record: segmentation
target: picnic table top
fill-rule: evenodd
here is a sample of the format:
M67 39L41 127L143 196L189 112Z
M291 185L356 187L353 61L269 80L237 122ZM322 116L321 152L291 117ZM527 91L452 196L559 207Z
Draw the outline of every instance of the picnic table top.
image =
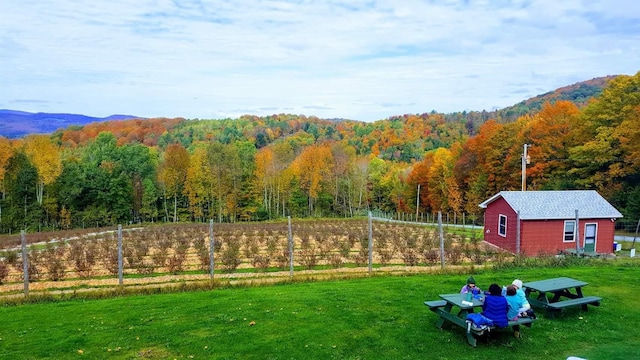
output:
M523 287L529 288L529 289L541 292L549 292L565 290L566 289L582 287L588 285L588 283L578 280L566 277L560 277L524 283Z
M480 299L473 297L472 300L473 304L474 305L470 306L461 302L466 301L466 294L456 293L452 294L440 294L439 297L451 304L459 307L462 309L470 309L474 307L482 306L482 302Z

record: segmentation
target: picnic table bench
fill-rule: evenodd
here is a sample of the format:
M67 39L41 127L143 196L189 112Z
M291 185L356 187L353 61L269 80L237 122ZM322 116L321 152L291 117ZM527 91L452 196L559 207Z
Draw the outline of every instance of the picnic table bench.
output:
M455 293L457 294L440 294L441 300L425 301L424 304L433 312L439 315L436 326L441 329L444 325L446 321L466 329L467 342L475 348L477 344L477 337L496 329L496 327L489 327L475 328L471 323L466 320L467 315L473 312L474 307L481 307L483 302L479 299L473 298L471 304L467 303L464 294ZM535 319L531 318L519 318L516 320L509 321L508 326L510 327L518 325L523 325L529 327ZM453 311L454 306L459 308L460 310L456 315Z
M524 283L525 294L530 304L539 308L545 309L551 317L560 312L565 308L573 306L581 306L584 311L588 311L588 305L599 306L602 299L596 296L584 296L581 289L589 283L566 277L560 277L549 279ZM538 293L537 296L533 296L534 291ZM548 294L552 294L551 298Z

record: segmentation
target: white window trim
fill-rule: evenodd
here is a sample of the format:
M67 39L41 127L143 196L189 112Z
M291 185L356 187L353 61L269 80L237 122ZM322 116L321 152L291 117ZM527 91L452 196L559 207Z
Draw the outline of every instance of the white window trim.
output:
M563 224L563 231L562 233L563 243L575 243L576 239L576 227L577 229L576 221L574 220L565 220ZM566 240L566 226L568 222L574 223L573 224L574 229L573 234L573 240Z
M500 214L499 213L498 230L498 235L504 237L508 236L507 235L507 230L508 220L506 215ZM501 232L501 227L502 219L504 219L504 233Z
M595 232L593 236L594 240L594 246L597 246L598 236L598 232L599 224L596 222L592 222L588 223L585 223L584 226L583 234L584 234L582 245L584 247L586 242L587 236L587 232L586 230L589 225L595 225Z

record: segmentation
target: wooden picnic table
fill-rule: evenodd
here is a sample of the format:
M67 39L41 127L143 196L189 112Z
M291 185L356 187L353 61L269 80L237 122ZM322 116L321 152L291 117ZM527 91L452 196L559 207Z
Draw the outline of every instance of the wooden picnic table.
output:
M431 311L439 315L436 324L436 328L442 328L447 321L465 329L468 343L475 347L477 343L476 336L482 335L487 331L494 328L483 328L481 329L473 327L471 323L466 321L467 315L473 312L474 308L481 307L483 303L481 298L473 297L470 305L466 300L466 294L454 293L456 294L440 294L439 297L443 300L427 301L424 303L429 307ZM530 318L520 318L513 321L509 321L509 326L521 325L530 326L534 319ZM460 309L457 312L453 309Z
M527 298L530 304L539 308L545 309L552 316L556 313L567 307L580 305L584 311L588 310L587 305L590 304L596 306L600 305L601 298L594 296L583 296L582 287L589 285L586 282L566 277L554 278L524 283L523 286ZM532 292L538 292L537 296L533 296Z

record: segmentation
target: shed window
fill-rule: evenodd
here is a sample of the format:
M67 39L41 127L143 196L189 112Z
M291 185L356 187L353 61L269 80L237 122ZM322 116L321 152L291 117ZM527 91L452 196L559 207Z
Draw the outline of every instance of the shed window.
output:
M507 217L504 215L499 215L498 233L501 237L502 236L506 237L507 231Z
M576 227L575 220L568 220L564 222L564 237L563 241L566 242L574 242L575 240L575 235Z

